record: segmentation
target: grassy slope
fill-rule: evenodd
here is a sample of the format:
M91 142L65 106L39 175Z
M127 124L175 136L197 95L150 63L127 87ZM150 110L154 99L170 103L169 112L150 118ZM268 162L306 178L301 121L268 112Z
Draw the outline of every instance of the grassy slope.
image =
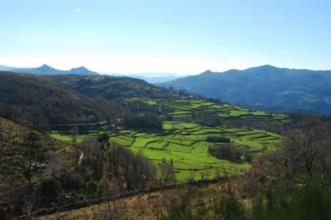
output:
M178 187L174 189L161 190L161 191L121 199L111 203L102 203L78 209L37 217L34 219L41 220L52 220L59 219L63 220L82 219L109 219L106 214L113 214L114 219L125 220L155 220L161 213L166 211L165 207L169 206L169 202L181 196L186 189L184 188ZM225 188L228 183L236 184L236 181L229 181L227 182L221 182L203 186L195 186L191 188L201 190L206 194L203 195L208 195L207 202L216 199L220 196L219 190Z
M13 143L17 144L21 144L23 143L25 138L29 135L29 133L33 131L34 130L30 128L14 122L0 117L0 143L7 144ZM74 147L67 143L65 143L55 140L51 138L45 134L35 131L39 136L41 143L48 146L49 150L62 151L67 151L73 152L77 150Z

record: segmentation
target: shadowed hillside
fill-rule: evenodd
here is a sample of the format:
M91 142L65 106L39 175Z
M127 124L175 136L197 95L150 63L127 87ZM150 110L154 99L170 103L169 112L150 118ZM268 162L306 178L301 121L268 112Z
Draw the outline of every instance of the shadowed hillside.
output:
M85 123L92 123L117 118L124 114L125 110L117 104L105 100L100 98L90 98L71 90L67 90L55 84L52 77L40 77L28 75L23 75L4 72L0 72L0 116L32 126L40 128L50 128L62 124Z
M137 98L162 98L162 99L187 97L185 95L149 84L142 80L126 77L96 76L66 75L49 76L39 75L18 74L9 72L0 72L0 116L31 126L46 129L60 129L62 124L65 127L72 127L76 124L84 124L88 125L93 124L127 118L133 106L126 104L126 99ZM138 112L149 111L155 111L156 107L152 108L147 106L137 110Z

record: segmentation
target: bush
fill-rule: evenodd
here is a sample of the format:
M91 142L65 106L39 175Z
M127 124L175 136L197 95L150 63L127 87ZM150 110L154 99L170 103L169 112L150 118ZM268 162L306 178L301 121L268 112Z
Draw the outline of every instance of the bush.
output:
M231 195L228 196L222 199L217 206L215 211L217 215L222 217L222 219L229 220L244 220L245 218L244 208L242 204L239 200L235 198L235 196L231 194Z
M315 184L308 184L300 188L298 187L292 189L285 187L275 189L266 191L261 195L256 198L253 203L252 214L251 218L255 220L274 219L303 220L324 220L331 219L331 210L329 206L331 203L331 191L329 187L325 187Z
M86 193L87 198L94 198L100 195L100 190L99 186L96 182L92 181L86 184L85 195Z
M162 120L156 114L152 113L144 112L146 113L142 113L134 115L126 119L125 124L125 126L128 128L139 129L162 129Z
M209 142L216 142L229 143L232 141L228 138L220 136L208 136L206 140Z
M217 146L213 146L208 148L209 153L219 159L228 160L234 162L239 162L243 160L251 160L251 156L249 151L241 148L238 146L231 144L222 144L224 145Z

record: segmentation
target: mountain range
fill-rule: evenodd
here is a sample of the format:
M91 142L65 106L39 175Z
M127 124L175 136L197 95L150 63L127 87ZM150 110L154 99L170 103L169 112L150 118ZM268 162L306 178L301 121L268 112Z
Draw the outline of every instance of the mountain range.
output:
M180 78L175 80L160 84L165 87L171 87L175 89L185 90L189 92L198 94L204 97L211 98L251 108L274 111L286 111L291 112L298 111L331 114L331 71L320 71L304 69L298 69L280 68L269 65L261 66L240 70L234 69L223 72L213 72L209 70L197 75Z
M34 68L21 68L13 67L2 65L0 65L0 70L3 71L9 71L19 73L23 73L39 75L68 75L66 74L73 75L86 75L90 76L94 75L98 75L98 73L90 70L83 66L71 69L66 71L67 70L60 70L52 67L48 65L44 64L42 66Z
M169 81L178 78L175 74L167 73L159 74L161 73L145 73L130 75L123 74L117 73L98 73L94 71L92 71L83 66L71 69L66 71L67 70L60 70L45 64L42 64L44 65L34 68L21 68L4 65L0 65L0 71L8 71L12 72L29 74L40 75L76 75L89 76L93 76L101 74L101 75L122 76L132 77L135 78L142 79L149 83L161 83Z
M211 98L254 109L271 111L276 112L306 112L327 114L331 114L331 71L321 71L302 69L279 68L271 65L264 65L241 70L234 69L222 72L213 72L209 70L197 75L183 77L177 79L172 75L161 77L141 74L134 76L148 82L157 84L166 87L170 87L179 90L185 90L191 93L195 93L207 98ZM90 70L83 66L66 70L60 70L45 64L36 68L19 68L0 65L0 70L21 73L25 73L35 75L44 75L48 76L65 75L98 76L98 73Z

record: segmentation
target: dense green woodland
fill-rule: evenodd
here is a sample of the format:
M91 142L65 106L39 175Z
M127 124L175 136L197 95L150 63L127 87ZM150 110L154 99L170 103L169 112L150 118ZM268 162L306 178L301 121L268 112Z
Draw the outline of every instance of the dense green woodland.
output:
M172 184L234 176L242 178L242 182L235 187L229 184L228 190L218 192L216 200L211 201L209 192L205 190L189 190L176 198L155 218L166 219L284 219L285 213L291 212L290 219L331 219L331 213L326 207L331 197L329 191L331 159L331 129L329 119L321 116L312 116L255 111L224 103L179 91L165 89L134 78L93 75L88 76L70 75L42 76L0 72L0 219L22 216L29 219L39 210L99 198L111 198L122 193Z

